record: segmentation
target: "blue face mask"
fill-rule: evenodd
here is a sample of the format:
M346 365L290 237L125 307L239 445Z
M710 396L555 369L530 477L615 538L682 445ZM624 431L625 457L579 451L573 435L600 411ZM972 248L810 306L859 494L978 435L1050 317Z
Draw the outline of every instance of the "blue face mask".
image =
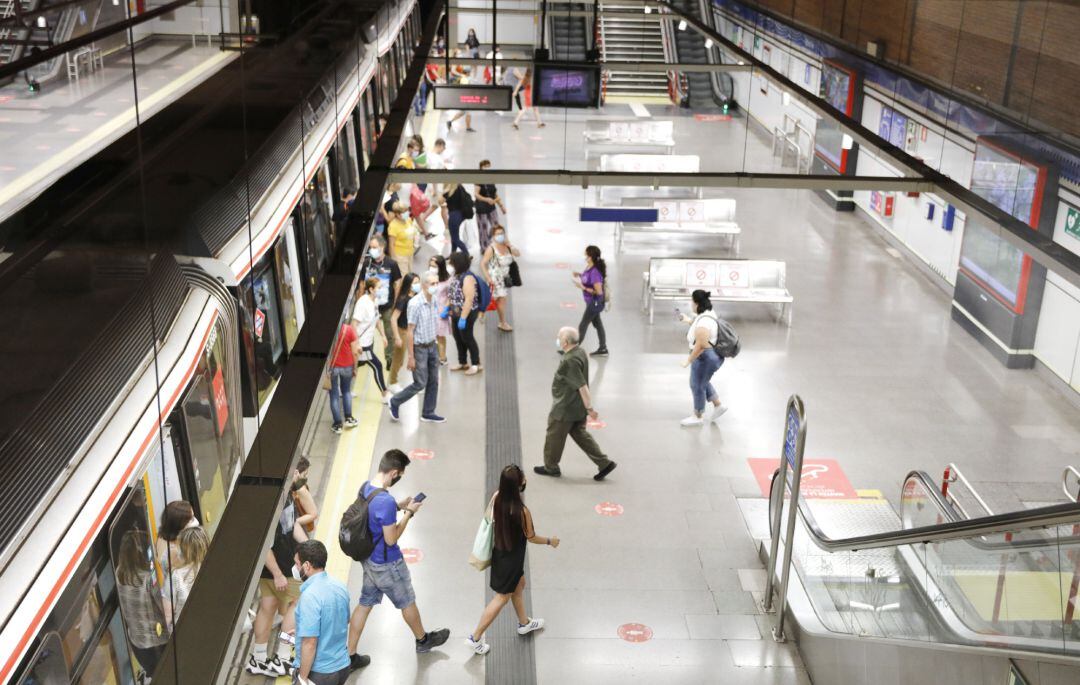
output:
M411 292L414 294L419 294L421 290L421 285L418 281L414 281L411 285Z
M494 237L495 242L502 244L506 242L506 236L503 234L499 234Z

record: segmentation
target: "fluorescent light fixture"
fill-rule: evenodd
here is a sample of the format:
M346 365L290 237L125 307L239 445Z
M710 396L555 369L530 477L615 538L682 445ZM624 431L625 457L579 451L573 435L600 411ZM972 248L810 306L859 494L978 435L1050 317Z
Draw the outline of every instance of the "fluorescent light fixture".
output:
M791 94L785 90L782 94L782 102L784 106L789 106L791 102Z
M687 27L687 23L685 20L681 20L677 28L681 31L685 31Z
M652 10L651 6L646 5L644 8L644 13L647 14L651 14Z
M740 60L741 61L737 61L737 64L740 66L744 66L745 64L744 62Z
M112 4L115 6L118 6L119 4L119 0L112 0Z
M712 48L713 44L713 42L711 38L707 38L704 45L706 49L708 49Z
M37 21L37 26L40 28L47 28L47 22L46 17L42 15L43 16L38 16Z
M847 134L843 134L842 141L842 148L845 150L851 150L854 142L852 137Z

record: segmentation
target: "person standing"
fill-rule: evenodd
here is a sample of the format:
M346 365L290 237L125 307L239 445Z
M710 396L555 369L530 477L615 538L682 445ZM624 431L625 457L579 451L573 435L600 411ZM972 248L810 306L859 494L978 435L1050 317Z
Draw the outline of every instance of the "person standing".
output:
M362 281L362 294L357 298L352 317L352 323L357 332L360 350L358 365L367 365L372 369L375 382L385 402L390 396L384 377L382 364L375 350L376 334L380 343L379 350L385 350L387 346L387 338L376 302L376 295L381 282L377 277L370 277Z
M407 273L411 271L417 233L417 226L408 214L408 206L401 202L397 202L393 205L391 218L387 228L387 234L391 241L391 255L397 263L401 273Z
M594 245L588 245L585 251L586 270L582 272L573 272L572 276L575 286L583 292L585 311L578 328L578 338L583 344L590 322L596 330L599 340L599 347L591 355L596 356L607 356L606 335L601 316L606 304L605 294L607 274L606 263L602 258L600 248Z
M357 358L360 351L359 342L355 329L348 323L341 325L334 349L330 371L330 385L329 396L332 421L331 430L337 434L341 434L343 428L352 428L359 424L352 414L352 396L351 387Z
M464 220L474 216L474 201L462 185L455 183L447 184L440 201L443 212L442 218L449 231L451 240L451 253L455 251L462 251L468 254L468 247L461 238L460 233L461 225Z
M402 288L394 304L393 324L391 330L394 343L394 348L389 371L389 379L391 393L401 391L398 383L400 370L404 363L406 355L406 350L404 344L404 337L408 327L407 316L407 309L410 299L420 292L420 283L418 277L411 273L406 273L402 279Z
M298 545L294 557L295 568L301 580L300 594L296 607L296 622L299 647L294 666L298 685L345 685L353 663L359 668L370 664L370 657L357 655L355 660L350 659L347 644L349 625L349 594L345 585L325 572L328 553L322 541L308 540Z
M170 633L174 628L177 620L185 605L209 548L210 541L203 527L184 528L179 535L177 540L183 557L183 564L174 566L170 576L170 584L166 589L164 606Z
M429 272L422 276L423 284L419 292L409 300L407 308L407 326L404 346L408 355L407 368L413 372L413 382L391 398L389 404L392 420L398 421L400 406L422 390L424 391L423 409L420 418L423 422L444 423L446 419L435 413L438 395L438 353L436 344L437 324L437 314L434 299L438 284L437 277Z
M491 503L494 541L491 560L490 587L496 593L484 609L477 627L466 641L476 654L484 655L490 651L490 645L483 640L484 633L508 602L512 603L518 618L517 633L522 636L544 628L545 623L542 618L530 618L526 612L523 594L526 585L524 570L527 543L547 545L557 549L560 541L557 537L541 537L535 533L531 513L522 500L527 483L522 469L514 463L502 469L498 490Z
M577 331L571 327L564 327L558 332L557 345L562 354L552 385L553 404L550 411L543 453L544 465L534 467L534 472L540 475L557 477L561 476L560 464L567 436L571 437L599 469L593 480L601 481L615 469L617 464L606 456L586 428L587 419L598 420L598 414L593 405L588 384L588 355L580 348Z
M400 269L394 260L387 258L385 247L387 241L380 235L375 235L369 240L368 258L363 270L362 279L366 280L372 278L378 279L379 284L375 292L375 299L379 312L384 332L390 330L394 302L398 296L400 289L402 275ZM392 340L389 335L384 335L385 343L385 360L388 368L392 358L393 348Z
M711 383L711 378L724 362L724 358L719 355L715 349L719 336L719 320L714 312L709 293L699 289L692 292L692 307L695 315L692 319L684 315L681 318L683 322L690 324L687 336L690 353L688 357L683 363L683 368L690 366L690 385L693 401L693 414L680 422L683 427L701 426L704 422L704 412L706 400L712 404L714 408L710 421L717 421L727 410L721 403L715 389Z
M429 272L435 275L438 281L435 296L436 311L438 315L436 334L436 340L440 365L448 364L446 351L447 337L451 335L449 312L450 305L449 300L450 276L447 269L446 260L442 255L433 255L429 261Z
M379 472L372 480L363 484L359 496L369 499L368 514L374 549L370 557L362 562L363 572L363 584L358 605L353 611L350 620L347 651L354 656L368 617L373 608L381 603L385 595L402 614L404 620L414 635L416 652L425 653L445 643L451 632L447 629L425 632L416 602L410 573L398 544L408 525L421 507L422 502L414 502L412 496L396 502L388 490L402 478L410 461L407 455L399 449L391 449L384 454L379 463ZM398 512L404 510L401 520L397 520Z
M451 371L464 371L466 375L475 375L481 370L478 344L475 335L475 324L480 312L480 297L477 277L468 270L472 260L467 252L458 251L450 254L448 270L451 277L450 294L451 329L455 340L458 358L458 364L451 367ZM467 363L471 359L471 366Z
M491 238L492 232L495 226L501 224L499 212L506 215L506 210L501 198L498 194L497 187L493 184L479 184L474 187L475 197L475 217L477 224L481 254L487 251ZM479 164L479 170L485 171L491 168L491 161L484 159Z
M469 28L468 30L466 39L464 43L470 57L475 59L479 57L479 52L480 44L474 28Z
M496 308L499 320L498 325L499 330L510 333L513 329L506 320L506 311L509 293L511 287L510 278L510 269L516 258L520 256L520 251L508 241L504 227L496 224L493 229L493 241L482 257L481 268L485 278L491 286L492 298L496 304Z

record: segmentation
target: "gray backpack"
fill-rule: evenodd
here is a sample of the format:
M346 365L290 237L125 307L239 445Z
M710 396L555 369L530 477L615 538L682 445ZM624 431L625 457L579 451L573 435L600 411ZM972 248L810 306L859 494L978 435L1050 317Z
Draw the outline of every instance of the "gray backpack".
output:
M712 311L705 315L715 320L717 324L717 337L716 342L712 345L717 354L722 358L733 358L737 356L741 349L739 337L737 333L729 322L719 317Z

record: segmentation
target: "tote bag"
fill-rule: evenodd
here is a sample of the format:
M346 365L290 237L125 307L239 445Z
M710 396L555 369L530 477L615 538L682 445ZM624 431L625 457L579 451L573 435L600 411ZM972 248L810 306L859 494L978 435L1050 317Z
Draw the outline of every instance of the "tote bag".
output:
M479 524L469 561L476 570L483 571L491 565L494 529L492 511L494 499L493 498Z

